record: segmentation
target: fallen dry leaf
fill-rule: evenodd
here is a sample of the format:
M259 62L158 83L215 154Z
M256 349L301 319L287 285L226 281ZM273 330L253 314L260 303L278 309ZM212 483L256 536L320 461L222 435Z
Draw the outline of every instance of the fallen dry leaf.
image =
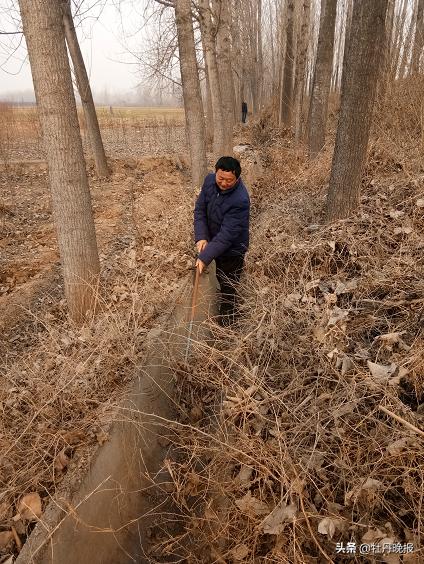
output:
M253 472L253 468L250 467L245 465L242 465L240 470L235 479L239 482L245 484L250 483Z
M386 533L382 531L379 528L373 529L374 528L370 529L363 535L361 539L362 543L374 543L385 537Z
M358 287L358 281L357 279L353 279L344 283L339 281L337 283L334 292L337 295L345 294L354 290Z
M375 492L383 486L382 482L376 479L368 478L363 484L356 488L354 488L345 494L345 505L349 505L350 501L355 501L360 496L362 492L368 492L372 493Z
M341 375L343 376L352 369L354 365L352 360L349 356L345 355L342 360L341 369Z
M321 343L325 342L326 333L325 329L321 326L315 326L313 330L313 335L317 341Z
M54 469L60 472L64 470L68 465L70 460L68 456L66 455L65 450L66 449L62 449L58 454L55 459L54 462Z
M75 445L79 443L85 438L85 434L81 431L75 430L71 431L68 431L63 434L63 440L70 445Z
M250 490L247 494L238 500L235 501L235 503L240 510L245 514L249 515L258 516L265 515L269 513L269 508L268 504L252 496Z
M320 534L327 535L329 539L332 539L337 529L340 529L343 522L341 519L334 518L330 517L325 517L319 522L318 527L318 531Z
M348 310L344 310L336 306L331 313L330 317L327 323L327 326L332 326L336 325L339 321L345 320L348 316L349 315L349 311Z
M394 229L394 233L395 235L404 234L411 234L413 231L414 230L410 227L398 227Z
M388 333L377 336L374 340L377 341L382 341L387 344L391 345L399 342L400 339L402 335L406 333L406 331L402 331L400 332L396 332Z
M389 379L395 372L397 368L396 364L392 363L389 365L384 365L367 361L368 367L374 379L378 381L384 381Z
M386 447L387 452L392 455L396 455L401 454L411 443L411 439L413 442L413 437L403 437L405 438L398 439L398 440L391 443Z
M42 504L40 496L37 492L33 492L23 496L18 505L18 513L21 519L31 521L35 520L41 516L42 512Z
M357 401L348 401L336 409L332 410L333 417L336 418L344 416L353 412L357 405Z
M291 522L296 515L297 511L297 507L294 503L289 505L277 506L264 520L262 524L262 528L264 533L274 535L278 535L283 531L285 522Z
M198 405L191 407L190 414L190 420L192 423L196 423L201 420L202 416L203 416L203 412L202 408Z
M231 555L234 560L237 561L241 561L245 559L249 554L249 548L244 544L240 544L231 551Z
M375 490L381 488L382 485L383 487L383 483L380 481L369 477L363 484L360 489L369 490Z

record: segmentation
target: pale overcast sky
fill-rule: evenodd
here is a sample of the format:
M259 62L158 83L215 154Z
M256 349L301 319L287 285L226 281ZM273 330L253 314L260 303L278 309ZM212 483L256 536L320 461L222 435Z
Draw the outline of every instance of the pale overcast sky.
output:
M140 50L141 33L137 33L143 21L143 7L146 2L140 1L134 3L140 7L135 10L133 0L121 0L121 15L110 0L102 11L97 21L93 18L85 20L77 29L83 54L90 77L93 91L97 93L102 93L106 90L110 94L131 92L140 80L135 60L128 52L125 43L132 49ZM26 46L21 47L13 57L6 63L9 48L4 41L0 49L0 96L4 97L6 93L33 89L29 61L22 62L26 55ZM12 0L0 0L0 30L5 31L11 30L13 24L6 21L4 9L10 4ZM4 38L8 40L8 36L2 36L0 41Z

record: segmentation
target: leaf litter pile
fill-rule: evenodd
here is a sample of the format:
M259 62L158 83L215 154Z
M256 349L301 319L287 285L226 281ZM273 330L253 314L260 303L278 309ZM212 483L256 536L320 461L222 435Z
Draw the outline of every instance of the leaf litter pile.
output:
M424 174L397 171L372 180L373 158L368 165L360 212L354 218L325 226L320 218L330 160L326 153L313 165L278 137L262 153L267 174L253 190L253 241L249 252L241 320L230 330L211 325L215 346L195 342L189 367L178 369L182 423L178 445L182 455L181 461L167 464L174 486L173 497L185 520L184 532L178 540L161 539L160 550L177 552L189 562L340 562L422 562L424 558L422 525L424 476L424 279L423 258ZM360 555L360 544L371 546L375 556Z

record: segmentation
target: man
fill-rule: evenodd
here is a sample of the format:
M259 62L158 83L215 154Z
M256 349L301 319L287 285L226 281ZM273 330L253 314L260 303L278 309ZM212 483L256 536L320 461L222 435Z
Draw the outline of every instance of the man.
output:
M246 120L248 111L248 107L246 102L244 100L242 103L242 122L245 123L246 123Z
M240 177L241 169L240 162L236 158L226 156L219 159L215 166L215 174L211 173L206 176L199 196L195 204L194 217L194 225L195 239L198 255L196 266L201 273L215 259L217 277L220 287L220 321L223 325L232 323L237 312L237 287L244 265L244 256L249 246L249 223L250 201L248 192Z

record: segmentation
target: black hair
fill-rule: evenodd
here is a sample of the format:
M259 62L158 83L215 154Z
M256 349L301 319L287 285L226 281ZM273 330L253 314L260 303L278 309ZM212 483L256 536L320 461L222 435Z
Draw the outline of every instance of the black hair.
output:
M220 157L215 166L215 171L222 170L226 172L233 172L237 179L241 174L241 167L240 162L236 159L230 156L224 156Z

